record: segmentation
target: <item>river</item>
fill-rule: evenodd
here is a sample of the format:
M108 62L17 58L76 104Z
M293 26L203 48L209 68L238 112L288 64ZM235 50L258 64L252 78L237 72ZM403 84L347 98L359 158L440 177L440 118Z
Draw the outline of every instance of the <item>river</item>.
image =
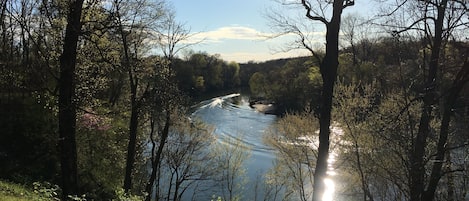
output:
M277 118L275 115L268 115L258 112L249 106L249 97L245 95L235 94L230 95L222 96L203 101L195 106L195 110L192 115L200 119L205 123L214 127L214 133L218 140L218 143L230 143L237 142L249 148L250 156L245 162L246 174L248 181L246 190L251 189L255 184L257 178L265 173L271 168L276 156L274 150L263 142L264 132L272 126ZM249 198L254 196L252 191L247 191L243 194L245 199L250 200Z
M243 200L263 200L263 192L255 189L256 184L262 183L263 175L272 168L276 157L276 150L265 143L263 139L266 131L275 123L278 117L274 115L262 114L249 106L249 96L238 94L228 94L230 95L221 96L203 101L194 106L192 116L200 119L207 124L214 127L214 133L219 143L227 143L238 142L250 148L251 155L245 162L246 173L248 181L243 191ZM328 186L324 201L332 200L334 192L334 181L329 177L325 182ZM334 176L333 168L330 167L329 175ZM334 154L331 154L330 163L333 163Z

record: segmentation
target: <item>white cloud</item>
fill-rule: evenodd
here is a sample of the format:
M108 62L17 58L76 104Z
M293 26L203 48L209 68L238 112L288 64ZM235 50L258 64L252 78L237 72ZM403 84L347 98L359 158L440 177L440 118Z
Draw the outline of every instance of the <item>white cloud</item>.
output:
M226 26L211 31L201 32L193 35L186 41L183 43L193 43L192 49L205 51L211 54L220 54L223 59L227 61L234 61L242 63L250 61L256 61L256 62L282 58L286 58L311 55L310 53L302 48L296 49L301 44L296 44L294 48L290 47L297 39L297 35L291 33L280 36L281 37L270 38L267 36L279 35L260 31L253 28L242 26ZM307 32L308 40L314 48L321 48L319 46L325 42L324 32ZM286 49L292 49L286 53L282 51Z
M222 58L226 61L235 61L241 63L245 63L250 61L259 62L276 59L287 58L297 57L302 56L309 56L311 55L308 51L304 50L291 50L293 51L283 52L274 53L264 52L259 52L255 53L251 52L242 52L226 53L222 53L220 54Z
M241 26L229 26L227 27L222 27L212 31L202 32L193 35L190 40L193 41L203 41L204 43L209 42L220 42L224 40L230 39L239 40L265 40L267 36L271 34L260 32L255 29L247 27Z
M195 33L187 40L182 43L205 43L203 44L212 43L219 43L223 42L227 40L239 40L260 41L285 40L285 38L295 38L298 36L294 33L282 34L274 33L270 33L259 31L253 28L242 26L228 26L224 27L221 27L215 30ZM322 39L325 35L325 31L319 31L317 32L305 32L304 35L310 40L315 42L322 41ZM273 37L277 35L279 37Z

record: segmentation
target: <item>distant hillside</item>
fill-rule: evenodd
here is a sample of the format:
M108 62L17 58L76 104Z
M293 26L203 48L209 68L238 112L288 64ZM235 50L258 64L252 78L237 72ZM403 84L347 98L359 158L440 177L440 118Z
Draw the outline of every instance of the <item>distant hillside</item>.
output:
M240 73L241 85L245 87L249 87L249 80L254 73L258 72L267 73L270 71L283 67L288 62L292 60L299 60L304 62L305 61L309 59L311 59L311 57L296 57L294 58L287 58L271 60L266 61L262 62L255 62L241 63L239 64L240 68Z

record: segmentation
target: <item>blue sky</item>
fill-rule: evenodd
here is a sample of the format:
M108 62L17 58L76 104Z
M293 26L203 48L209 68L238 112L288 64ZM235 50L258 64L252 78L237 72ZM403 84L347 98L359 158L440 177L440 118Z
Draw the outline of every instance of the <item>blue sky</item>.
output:
M199 33L193 37L193 40L205 40L201 43L191 47L192 50L206 52L210 54L220 54L223 59L229 61L244 62L251 61L263 61L271 59L309 55L305 50L298 50L287 52L282 52L278 49L284 47L287 40L291 40L291 38L283 37L276 39L267 39L263 36L272 33L265 15L270 8L279 8L279 5L272 0L171 0L170 1L176 12L177 20L187 26L194 33ZM356 1L356 5L345 10L343 14L367 11L363 14L369 14L371 5L367 5L366 1ZM300 10L296 11L285 8L285 13L295 14L295 13L303 15L304 10ZM318 34L318 45L325 38ZM324 30L322 26L314 30L320 32Z

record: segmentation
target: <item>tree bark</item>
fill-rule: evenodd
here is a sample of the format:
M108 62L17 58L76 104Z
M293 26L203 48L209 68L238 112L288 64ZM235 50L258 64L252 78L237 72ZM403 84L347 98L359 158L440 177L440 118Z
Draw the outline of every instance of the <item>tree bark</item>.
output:
M0 21L1 25L0 26L2 45L1 49L2 57L6 56L7 55L7 51L6 51L8 46L7 43L8 43L7 36L7 23L5 19L6 19L7 0L5 0L0 3Z
M137 103L136 96L136 86L131 86L131 114L129 126L129 141L127 149L127 154L125 174L124 183L124 188L125 192L129 192L132 188L132 177L135 160L136 150L137 139L138 125L139 107Z
M437 152L430 177L428 186L423 195L422 200L431 201L433 200L439 181L442 176L442 168L444 161L445 154L447 153L446 148L447 141L449 132L449 128L451 119L452 110L460 93L464 86L468 82L469 70L469 63L466 63L459 72L454 81L447 97L444 104L445 105L441 122L438 144L437 145ZM447 161L450 163L452 161Z
M74 101L75 91L75 74L77 50L77 45L81 29L81 17L83 2L85 0L76 0L70 2L64 41L63 48L63 52L60 58L60 77L58 82L59 88L59 95L58 99L59 107L59 151L60 155L62 180L61 186L63 193L63 198L66 199L68 195L77 195L77 155L75 134L76 118L76 106Z
M163 130L159 130L158 133L160 136L160 142L158 146L158 149L155 156L153 158L152 156L152 170L149 181L148 182L146 186L146 191L148 194L145 200L150 201L153 193L152 192L154 184L157 174L159 171L160 164L164 147L166 143L167 139L169 135L170 122L171 118L170 117L171 113L169 109L167 109L166 114L165 122ZM152 155L153 157L153 152L152 151ZM155 147L151 148L154 149ZM169 197L169 192L168 195Z
M130 110L131 110L129 126L129 141L127 149L127 153L126 164L123 189L126 193L130 192L132 188L132 178L135 160L137 139L139 119L140 104L141 104L137 97L137 91L139 83L139 78L135 74L135 67L133 66L132 59L129 53L130 50L128 38L126 38L130 35L130 31L126 31L124 28L120 13L121 9L119 2L115 1L117 22L118 29L121 39L124 56L122 61L122 65L127 71L129 81L130 91Z
M340 24L342 11L344 7L344 0L335 0L333 3L333 14L330 22L326 24L327 29L326 36L326 54L320 66L320 70L323 81L322 92L321 96L322 100L319 119L320 126L319 141L318 156L314 176L313 197L313 201L321 201L325 190L324 179L327 177L327 162L329 154L330 136L331 115L333 92L337 74L339 52L338 47Z
M444 15L446 10L447 0L443 0L440 5L437 5L437 18L435 22L433 44L430 57L429 70L428 76L425 85L423 101L423 106L417 135L413 143L413 149L411 154L410 175L410 195L411 201L417 201L424 200L422 196L424 192L424 188L425 166L424 162L426 142L430 131L430 122L432 118L432 109L435 102L436 94L436 82L439 65L440 50L442 45L443 29Z

